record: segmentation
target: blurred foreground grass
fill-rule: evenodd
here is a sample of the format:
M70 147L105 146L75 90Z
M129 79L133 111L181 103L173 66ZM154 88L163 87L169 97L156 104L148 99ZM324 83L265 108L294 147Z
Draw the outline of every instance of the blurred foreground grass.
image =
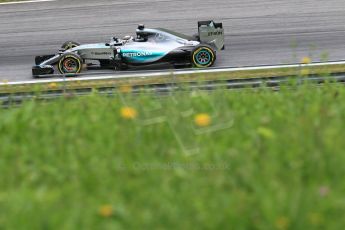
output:
M332 84L318 87L305 85L293 90L283 89L278 92L265 89L236 91L195 92L178 92L167 97L117 95L113 99L95 95L72 99L67 98L47 103L30 101L18 108L0 109L0 229L192 229L342 229L345 224L345 181L345 141L345 90L342 85Z

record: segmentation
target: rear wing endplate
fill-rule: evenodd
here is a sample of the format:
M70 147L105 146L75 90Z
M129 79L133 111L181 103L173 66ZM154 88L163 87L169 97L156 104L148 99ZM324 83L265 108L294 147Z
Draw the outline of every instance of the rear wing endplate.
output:
M225 50L224 33L223 24L221 23L215 23L215 22L211 20L209 21L199 21L198 24L198 31L199 39L201 43L205 43L214 47L219 50Z

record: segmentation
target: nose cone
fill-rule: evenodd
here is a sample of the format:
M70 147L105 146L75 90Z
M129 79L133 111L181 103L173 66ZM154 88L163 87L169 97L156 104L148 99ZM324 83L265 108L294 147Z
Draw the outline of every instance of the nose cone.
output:
M43 66L36 65L32 67L32 75L34 76L45 75L52 74L54 73L54 69L53 66L48 65L44 66Z

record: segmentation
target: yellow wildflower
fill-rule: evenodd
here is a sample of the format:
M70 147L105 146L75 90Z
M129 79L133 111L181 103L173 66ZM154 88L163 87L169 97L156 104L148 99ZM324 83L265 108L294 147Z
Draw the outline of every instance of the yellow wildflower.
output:
M121 110L121 116L125 119L131 120L129 119L135 119L137 116L137 112L134 108L130 107L123 107Z
M284 230L288 229L289 225L289 219L287 217L283 216L282 216L278 218L275 223L276 228L280 230Z
M311 58L306 56L307 57L303 57L301 60L301 64L310 64L311 62Z
M119 87L119 91L122 93L130 93L132 91L132 87L129 85L124 85Z
M52 89L56 89L57 87L57 83L53 82L49 84L48 87L48 88Z
M99 209L99 214L103 217L111 217L113 214L113 207L110 205L102 205Z
M204 114L200 114L196 115L194 120L196 125L200 127L205 127L210 125L211 123L211 118L208 114L202 113Z

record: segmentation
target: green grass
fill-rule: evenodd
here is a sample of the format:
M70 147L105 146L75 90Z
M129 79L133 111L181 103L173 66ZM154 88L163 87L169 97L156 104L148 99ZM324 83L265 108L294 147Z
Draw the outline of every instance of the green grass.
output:
M0 109L0 229L221 229L302 229L342 229L345 224L345 166L345 121L345 90L343 86L335 84L321 87L303 86L293 90L284 89L278 92L263 89L257 90L202 92L182 92L166 97L118 95L110 99L95 95L73 99L67 98L47 103L31 101L18 108ZM206 127L197 127L193 119L200 113L210 114L212 123ZM138 111L135 120L125 120L119 112L126 105ZM100 208L106 209L100 215Z
M281 77L288 76L293 76L306 77L310 75L328 76L331 74L345 73L345 64L340 64L334 65L330 64L326 64L321 66L305 66L290 68L285 67L269 69L255 70L241 70L217 73L200 73L180 75L160 76L152 76L132 78L134 77L101 80L103 79L93 80L82 80L82 77L75 77L81 81L70 81L58 83L44 83L28 84L10 85L7 83L11 82L11 79L3 80L0 84L0 93L33 92L31 91L48 90L75 89L85 88L98 88L112 86L143 86L161 83L177 83L196 82L218 80L240 79L257 78ZM68 78L74 80L73 76Z

